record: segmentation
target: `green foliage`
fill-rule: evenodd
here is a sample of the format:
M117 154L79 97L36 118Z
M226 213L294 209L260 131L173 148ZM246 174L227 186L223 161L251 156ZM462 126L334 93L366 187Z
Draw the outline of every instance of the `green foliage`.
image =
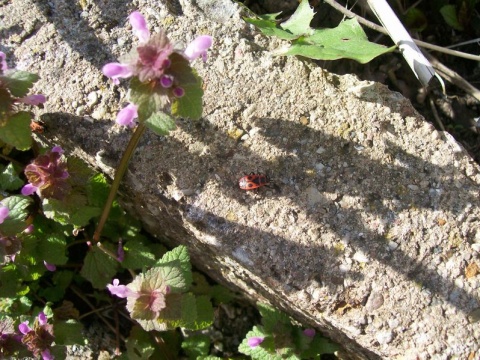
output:
M289 20L278 25L276 19L279 14L272 14L255 18L246 18L245 21L255 25L266 35L278 37L293 42L288 49L277 52L277 55L297 55L319 60L335 60L343 58L353 59L361 63L366 63L370 61L374 58L385 53L393 51L395 47L388 48L384 46L369 42L366 35L356 19L351 19L343 21L335 28L331 29L313 29L309 25L314 15L313 11L310 7L307 0L302 0L295 13L291 16Z
M23 111L16 111L16 103L19 98L25 97L33 86L35 82L39 79L38 75L18 70L10 69L0 76L0 140L20 150L26 150L30 148L32 142L30 125L31 119L30 113Z
M102 250L97 246L91 246L84 260L84 263L80 273L84 278L91 282L93 287L99 289L104 289L106 285L116 273L118 269L118 262L113 258ZM107 248L111 253L115 252L110 244L102 244L102 247Z
M138 326L134 326L131 331L128 339L126 342L126 344L128 359L135 360L148 360L155 350L155 346L151 337L149 333Z
M195 360L202 356L207 356L209 352L210 346L211 344L210 339L207 335L201 334L195 334L186 338L182 343L182 348L187 355L190 360Z
M16 190L23 186L23 182L18 175L17 171L12 163L11 163L6 166L0 165L0 190L5 191L11 191Z
M146 126L156 133L158 135L168 135L170 131L174 130L176 127L175 122L173 118L167 114L163 112L154 112L145 122Z
M252 359L263 359L276 360L289 359L293 360L308 359L320 359L320 355L333 353L341 348L317 334L309 336L304 333L301 328L292 324L288 316L281 312L265 304L257 304L262 317L262 326L254 326L252 330L247 333L246 337L239 346L239 351L244 354L252 357ZM258 339L257 343L249 343L249 339Z

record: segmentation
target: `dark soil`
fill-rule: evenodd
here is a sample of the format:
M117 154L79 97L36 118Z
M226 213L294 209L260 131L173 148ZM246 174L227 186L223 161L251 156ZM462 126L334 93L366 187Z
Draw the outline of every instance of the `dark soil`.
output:
M478 100L455 86L446 82L446 95L442 94L442 90L438 81L433 78L428 89L423 89L399 52L394 52L379 57L367 64L360 64L352 60L330 61L317 61L320 67L337 74L356 74L361 80L374 80L387 85L390 89L401 93L408 98L420 113L439 130L446 130L460 142L476 161L480 164L480 109ZM405 0L403 1L389 1L400 18L407 27L414 38L440 46L446 47L480 37L480 3L473 7L469 8L466 1L423 1ZM478 62L435 52L428 52L447 67L456 72L472 85L477 87L480 83L480 67ZM245 0L241 1L257 14L261 14L282 12L280 18L285 19L293 13L298 5L298 0ZM343 14L318 0L309 0L316 14L312 23L312 27L334 27L343 19ZM464 28L463 32L456 30L446 23L440 12L440 7L448 3L462 5L457 12L458 19ZM373 22L378 23L371 11L359 1L352 7L352 2L348 2L348 9ZM368 37L372 41L391 46L392 42L389 38L364 27ZM479 54L479 44L475 42L454 49L472 54Z

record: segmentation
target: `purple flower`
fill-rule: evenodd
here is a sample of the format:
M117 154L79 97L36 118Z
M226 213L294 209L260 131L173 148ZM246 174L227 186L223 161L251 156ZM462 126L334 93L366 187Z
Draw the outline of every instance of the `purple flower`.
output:
M256 347L261 344L264 340L264 337L251 337L247 339L247 343L250 348L252 348Z
M34 225L32 224L29 225L25 228L24 233L29 234L33 233L34 229Z
M213 38L208 35L201 35L191 42L187 47L184 52L185 57L189 60L192 61L200 56L201 56L204 63L207 59L207 51L211 46L213 42Z
M0 224L4 222L4 221L9 215L9 208L5 206L0 206Z
M180 87L177 87L173 89L173 92L174 96L178 98L183 97L185 93L184 89Z
M31 184L26 184L26 185L22 187L21 192L22 195L27 196L34 194L38 189L39 188Z
M129 18L130 24L131 24L133 29L133 33L138 37L141 42L146 42L148 41L150 37L150 33L147 26L146 22L143 16L140 12L136 11L131 14L130 14Z
M112 283L113 284L108 284L107 287L111 294L121 298L134 297L138 297L135 293L126 286L124 285L119 285L119 281L118 279L114 279Z
M32 352L36 357L41 356L45 360L50 360L54 358L50 352L50 348L54 340L53 329L53 325L49 324L44 313L40 312L32 328L28 325L28 321L24 322L19 325L19 331L24 335L20 338L22 343L27 346L28 350Z
M56 266L53 264L47 263L44 259L44 264L48 271L52 271L50 272L56 271Z
M5 72L8 68L6 61L6 57L5 53L1 52L0 53L0 74Z
M19 324L19 330L22 334L26 334L32 330L28 325L29 321L25 321Z
M18 101L28 105L37 106L46 102L47 99L45 95L39 94L34 94L32 95L26 96L22 98L18 99Z
M134 120L138 117L138 113L137 111L138 107L135 104L131 103L117 113L116 123L120 125L131 127L135 126L135 122Z
M57 146L51 150L42 155L38 156L31 164L27 165L24 171L29 183L22 188L21 193L24 195L30 195L35 192L40 196L44 198L53 198L61 200L70 192L71 186L67 180L69 176L67 169L67 164L65 159L62 154L63 150L61 147Z
M303 333L304 335L311 338L315 337L316 332L315 329L311 328L308 328L303 331Z
M131 77L133 73L130 67L131 66L127 64L115 63L107 63L102 69L103 74L108 77L112 79L113 83L117 85L119 84L119 78L126 78Z

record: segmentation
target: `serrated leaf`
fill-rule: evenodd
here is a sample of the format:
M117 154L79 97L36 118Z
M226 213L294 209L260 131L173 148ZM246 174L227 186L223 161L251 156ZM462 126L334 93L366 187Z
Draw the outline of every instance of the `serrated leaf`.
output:
M280 25L284 30L288 31L293 34L297 37L304 35L310 35L313 31L309 24L310 24L314 16L313 10L310 6L308 0L302 0L295 12L290 18L290 19Z
M32 198L20 195L15 195L6 198L1 201L0 204L9 208L9 215L0 226L1 231L4 236L13 236L18 233L24 230L27 226L25 220L29 213L27 208L32 202Z
M126 342L127 353L128 355L128 359L137 360L148 360L155 350L155 346L149 333L145 331L139 326L134 326L131 331L129 336Z
M291 327L291 322L289 317L285 314L266 304L258 303L257 304L258 309L262 317L262 323L266 333L272 333L287 332L287 328Z
M140 269L144 267L154 266L156 260L155 256L147 246L140 242L135 240L129 240L124 246L125 257L121 264L123 268L132 269Z
M248 332L242 342L239 346L238 350L239 352L252 357L254 359L275 360L279 360L282 358L274 355L274 349L275 351L273 340L272 338L267 336L263 331L261 327L254 326L251 331ZM248 344L248 339L254 337L263 338L263 341L257 346L251 348Z
M86 256L80 274L85 278L91 282L93 287L103 290L117 272L118 266L118 262L114 259L102 251L96 246L92 246ZM115 253L115 250L109 248L110 252ZM102 246L107 246L107 244L103 244Z
M196 298L196 305L197 317L194 325L193 330L197 330L204 329L211 325L213 323L214 315L214 311L211 303L209 297L205 296L200 296Z
M172 103L171 112L173 116L192 119L193 120L197 120L201 118L203 110L203 90L201 86L201 81L199 76L197 82L184 85L181 87L185 90L184 96L174 99L176 100Z
M185 281L187 286L190 286L192 282L192 276L190 258L188 253L188 249L185 246L181 245L164 254L163 257L156 263L161 264L168 263L172 261L180 261L180 266L182 270Z
M53 199L53 198L43 200L42 204L44 213L47 218L54 220L64 225L72 225L77 228L80 228L87 225L92 218L98 216L101 212L100 208L88 206L86 205L87 199L84 195L74 193L69 195L66 199L62 200Z
M19 189L24 183L20 178L17 173L12 163L10 163L5 167L1 167L0 178L0 189L6 191L10 191Z
M180 261L175 260L168 263L162 264L157 267L148 271L153 271L155 268L158 272L158 276L162 278L165 283L170 287L171 292L183 292L187 290L190 284L186 281L183 270L182 270Z
M32 142L30 125L31 117L29 113L22 111L12 115L4 126L0 128L0 139L6 143L15 147L20 150L26 150L30 148Z
M184 339L181 346L191 360L195 360L199 357L208 355L210 347L211 342L209 336L202 334L194 334Z
M145 122L145 125L153 131L158 135L164 135L162 136L168 135L170 131L175 130L176 126L174 119L167 114L163 112L157 111L150 116Z
M28 73L29 72L13 69L6 72L5 76L0 76L0 82L4 83L11 93L16 97L20 98L26 96L29 90L33 85L39 78L38 74Z
M96 174L89 179L87 185L87 193L88 203L93 206L101 208L103 207L108 197L110 187L106 178L104 175L99 173L100 174Z
M64 346L69 345L76 345L84 343L84 336L82 333L83 325L75 320L68 320L66 321L57 321L54 323L54 327L55 341L56 345L60 345Z
M369 42L363 30L358 23L356 19L351 19L341 22L338 27L331 29L327 29L315 30L312 36L303 37L293 42L291 46L285 51L281 51L276 55L297 55L319 60L334 60L344 58L352 59L361 63L365 63L382 54L393 51L395 47L388 48L384 46Z

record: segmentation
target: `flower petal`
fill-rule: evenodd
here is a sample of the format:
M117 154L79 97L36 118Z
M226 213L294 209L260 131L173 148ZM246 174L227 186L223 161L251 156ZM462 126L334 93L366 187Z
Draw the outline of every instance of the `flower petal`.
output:
M252 348L253 348L259 345L264 341L264 337L250 337L247 341L248 346Z
M0 209L0 224L8 217L9 213L9 208L5 206L1 206Z
M191 42L187 47L184 52L185 57L191 61L195 59L201 55L204 62L207 58L206 51L209 47L210 48L213 42L213 38L208 35L201 35Z
M150 37L150 33L147 26L145 19L141 13L137 11L135 11L129 15L129 19L130 23L131 24L133 29L133 33L137 36L141 43L142 42L146 42L148 41Z
M34 94L20 98L19 101L23 103L28 105L37 106L46 102L47 99L45 95L41 94Z
M118 63L107 63L102 69L102 71L104 75L112 79L115 84L119 84L119 78L127 78L131 76L132 76L132 71L129 66L130 65Z
M137 111L138 107L135 104L131 103L128 105L119 112L116 119L117 124L125 126L132 126L134 123L134 119L138 117L138 113Z
M19 330L22 334L26 334L32 330L29 326L27 321L20 323L18 327Z
M31 184L26 184L21 190L21 194L25 196L28 196L34 194L38 189L37 187Z

